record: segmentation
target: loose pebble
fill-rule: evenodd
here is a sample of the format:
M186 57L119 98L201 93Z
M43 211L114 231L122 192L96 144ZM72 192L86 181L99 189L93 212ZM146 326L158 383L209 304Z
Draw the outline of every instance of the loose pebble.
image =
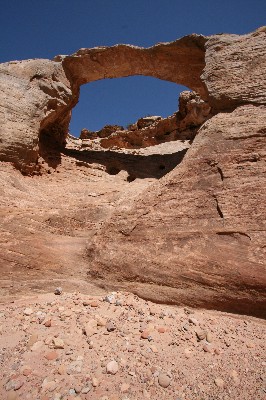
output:
M215 380L214 381L217 387L222 388L224 387L224 381L220 378L215 378Z
M168 375L164 373L160 373L158 377L158 382L161 387L166 388L170 385L171 381L171 379Z
M53 341L53 347L56 349L64 349L65 345L64 346L64 341L62 339L58 338L54 338Z
M26 308L24 311L24 315L29 316L33 314L33 309L31 308Z
M55 360L58 358L58 353L55 351L51 351L45 354L45 358L50 361Z
M197 332L196 330L196 335L199 340L204 340L206 338L207 332L203 330L198 330Z
M57 295L61 295L63 290L62 287L57 287L56 289L55 287L54 294Z
M114 361L110 361L106 366L106 370L108 374L110 374L115 375L118 371L119 367L117 362L113 360Z

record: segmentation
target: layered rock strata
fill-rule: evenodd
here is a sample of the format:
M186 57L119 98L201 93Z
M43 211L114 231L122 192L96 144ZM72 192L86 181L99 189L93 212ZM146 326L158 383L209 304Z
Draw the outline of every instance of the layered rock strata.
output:
M216 35L209 37L191 35L170 43L162 43L146 49L125 45L80 50L71 56L58 56L53 60L36 60L14 61L0 65L0 146L1 178L3 195L1 199L1 268L10 284L4 294L12 292L18 273L21 280L30 287L40 279L64 276L69 283L73 273L84 282L88 280L102 286L126 288L154 301L174 303L248 313L259 316L265 315L265 213L265 206L266 62L266 29L260 29L253 33L245 35ZM197 93L189 94L176 115L165 120L158 120L151 126L137 126L137 131L105 133L107 137L101 138L97 148L87 149L85 141L70 138L68 128L72 109L78 101L80 85L101 79L131 75L148 75L185 85ZM160 137L173 128L176 132L170 143ZM204 107L197 115L193 112L193 97L197 104ZM152 154L149 145L158 145L158 155ZM46 172L41 176L29 176ZM204 117L196 122L198 116Z

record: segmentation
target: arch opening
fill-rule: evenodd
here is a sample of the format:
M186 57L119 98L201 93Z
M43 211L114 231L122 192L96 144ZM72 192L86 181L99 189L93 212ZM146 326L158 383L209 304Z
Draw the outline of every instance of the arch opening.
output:
M89 147L94 151L93 142L98 141L97 146L98 150L108 149L115 150L124 148L129 149L140 149L175 140L191 142L194 138L199 126L207 119L210 112L210 108L207 102L206 89L200 77L205 64L205 38L198 36L184 38L168 44L161 43L146 49L128 45L118 45L111 47L101 47L90 49L81 49L71 56L58 56L53 60L61 63L71 88L70 96L65 97L66 101L62 108L60 103L56 103L55 111L50 113L48 119L48 128L40 131L40 142L43 142L42 154L46 154L46 143L52 142L58 147L57 135L60 139L59 148L73 133L77 138L79 129L75 127L75 114L79 108L74 109L79 99L79 95L86 91L85 84L89 83L87 91L92 89L93 85L104 84L111 82L139 79L147 79L173 88L174 97L172 110L164 112L145 111L143 107L143 94L140 101L141 109L136 117L137 121L133 121L127 114L116 109L115 124L96 131L89 126L82 133L82 147ZM159 100L160 106L166 106L165 95L156 89L152 96L152 100ZM179 111L177 106L178 100L178 85L186 85L197 92L186 91L179 99ZM115 90L109 90L112 105L114 102ZM94 116L96 112L84 110L83 115ZM65 122L70 120L73 109L73 116L71 125L67 124L67 129ZM116 120L120 116L126 117L127 121ZM108 120L101 120L101 124L95 127L103 126ZM105 108L100 115L107 115ZM152 118L146 115L160 114ZM96 102L91 99L91 106ZM56 136L53 131L55 125L56 129ZM131 109L130 104L126 109ZM147 100L146 104L152 102ZM125 98L130 99L131 95ZM43 124L47 127L47 123ZM172 115L168 116L173 111Z
M112 114L114 125L106 125L101 129L97 131L82 129L80 134L82 155L77 156L77 152L74 153L78 163L85 157L89 163L94 159L105 167L107 174L116 175L122 170L126 170L134 179L127 182L131 182L138 177L153 177L160 178L180 163L191 144L199 128L210 116L210 108L207 102L203 101L197 93L187 90L183 91L186 87L151 77L131 76L133 77L93 82L85 86L85 90L81 90L81 102L82 106L79 114L81 121L73 125L75 109L70 126L69 138L78 138L77 132L84 122L89 124L92 117L97 116L97 111L93 108L95 100L97 100L99 120L97 126L102 126ZM48 129L40 134L40 154L50 167L54 168L59 164L62 150L61 144L55 143L56 136ZM149 164L147 173L139 172L135 175L135 169L127 166L129 161L135 165L135 161L142 161L144 154L139 153L136 157L132 152L125 163L115 152L121 149L138 150L162 144L170 142L168 147L146 153L149 157ZM113 158L117 158L118 168L113 166L108 160L106 150L111 150ZM134 111L139 118L135 122L128 112L135 103L138 107ZM165 158L157 158L155 167L153 154L158 154L164 154L172 162L165 164ZM151 94L148 90L148 101L146 96L147 92L146 82L148 82L148 89L152 88ZM66 148L63 152L73 155L72 151ZM120 82L119 90L115 90L116 81ZM110 109L110 103L113 108L105 116L105 111ZM139 101L131 94L137 93ZM168 90L168 96L165 96L165 86ZM124 86L125 81L129 83L129 88ZM87 102L82 101L84 96L88 98ZM126 102L128 98L132 105ZM120 127L118 123L126 125ZM173 141L178 142L173 146ZM143 108L146 112L143 116ZM97 120L93 119L94 125ZM134 77L138 82L137 86ZM95 149L98 155L94 154Z
M160 116L164 119L178 110L178 98L180 93L185 90L189 90L187 87L163 80L148 76L130 76L126 77L113 79L106 79L92 82L81 87L80 92L79 102L72 111L72 116L69 129L71 134L75 137L79 137L83 128L91 132L99 132L106 126L113 126L125 130L143 117L152 116Z

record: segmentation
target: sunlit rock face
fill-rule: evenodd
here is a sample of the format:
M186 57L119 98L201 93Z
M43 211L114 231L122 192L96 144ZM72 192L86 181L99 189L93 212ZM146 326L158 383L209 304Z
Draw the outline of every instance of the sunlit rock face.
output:
M209 37L194 34L169 43L161 43L147 49L126 45L80 50L71 56L58 56L51 60L37 60L14 61L0 65L0 176L3 195L1 201L1 272L19 277L28 289L40 279L47 282L56 274L61 274L70 283L73 273L83 282L92 282L104 286L125 288L158 302L179 303L258 315L265 314L265 175L266 93L266 35L264 29L247 35L217 35ZM126 130L121 127L106 127L98 134L83 131L83 139L70 138L68 131L72 108L78 103L80 85L97 80L133 75L146 75L188 86L192 91L181 94L179 108L175 114L166 118L142 118Z
M175 113L167 118L163 118L159 116L152 116L140 118L136 123L129 125L126 130L123 127L115 125L111 126L109 125L97 132L93 132L83 129L81 132L80 138L84 140L89 139L96 139L103 148L120 148L137 149L157 145L165 142L176 141L183 141L187 140L192 142L199 128L205 121L211 117L211 108L207 102L202 100L195 92L185 91L180 94L179 101L179 110ZM86 146L85 141L82 146ZM91 146L91 143L86 143Z

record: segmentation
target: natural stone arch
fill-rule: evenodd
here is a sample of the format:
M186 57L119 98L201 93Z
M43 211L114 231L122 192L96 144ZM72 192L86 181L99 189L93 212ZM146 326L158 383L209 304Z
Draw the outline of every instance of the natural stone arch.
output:
M129 45L118 45L110 47L100 47L89 49L81 49L72 55L68 56L57 56L54 60L61 63L68 79L71 84L73 95L73 99L71 103L71 109L78 102L80 86L95 81L105 79L126 77L140 75L153 77L179 84L186 86L200 94L202 98L207 98L207 93L205 87L200 78L204 67L204 44L206 40L203 36L193 35L181 39L171 43L159 44L149 48L141 48ZM49 116L48 123L44 120L44 130L50 129ZM61 126L61 115L58 122ZM63 131L65 131L65 127L63 123Z
M264 32L245 35L243 40L236 35L219 35L208 37L193 34L170 43L161 43L147 49L126 45L88 49L82 49L70 56L57 56L53 61L38 59L34 60L14 61L0 65L0 131L1 135L0 150L0 160L11 162L21 170L27 173L34 171L38 162L39 150L42 139L51 140L53 146L57 144L64 146L68 132L72 109L78 102L80 85L100 79L140 75L152 76L186 86L195 91L217 111L232 109L238 105L244 103L265 104L265 91L254 94L253 86L249 84L251 67L257 87L262 87L263 76L255 69L265 61L265 43ZM243 56L235 69L235 52L240 43ZM254 59L258 60L256 66L251 66L249 54L256 48Z
M54 60L61 61L67 76L76 88L83 84L102 79L111 78L118 78L136 75L140 75L149 76L172 82L186 86L197 92L205 99L207 95L205 86L200 78L205 65L205 51L204 46L206 41L205 37L197 35L191 35L170 43L161 43L149 48L141 48L134 46L122 44L110 47L100 47L89 49L82 49L70 56L58 56Z
M1 160L13 162L18 168L27 173L34 170L38 161L39 150L43 142L51 141L53 146L57 144L64 146L67 137L72 108L77 104L79 96L79 88L83 84L102 79L138 75L150 76L184 85L198 92L203 98L207 96L205 85L200 79L205 63L205 53L204 46L207 39L200 35L191 35L170 43L162 43L146 49L127 45L118 45L111 47L102 47L90 49L82 49L70 56L57 56L53 61L47 60L30 60L6 63L1 65L0 72L0 81L1 91L5 94L0 105L0 115L4 115L0 122L0 126L3 138L0 149ZM12 110L11 114L9 111L10 103Z

